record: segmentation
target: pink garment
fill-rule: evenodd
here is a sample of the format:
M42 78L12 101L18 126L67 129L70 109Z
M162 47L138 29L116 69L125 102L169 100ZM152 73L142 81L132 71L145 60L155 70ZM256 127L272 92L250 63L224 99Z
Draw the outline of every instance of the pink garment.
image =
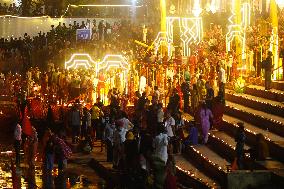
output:
M207 143L208 139L208 134L210 127L210 117L212 120L213 116L211 110L207 108L206 109L202 108L200 111L200 115L201 125L203 136L203 143Z

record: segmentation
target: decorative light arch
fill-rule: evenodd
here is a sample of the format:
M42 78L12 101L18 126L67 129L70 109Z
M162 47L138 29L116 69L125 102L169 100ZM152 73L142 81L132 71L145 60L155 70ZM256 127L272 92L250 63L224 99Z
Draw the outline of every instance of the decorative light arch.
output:
M182 42L183 54L183 56L190 56L190 47L189 49L190 44L195 43L199 44L198 43L202 40L203 36L203 27L202 18L200 17L188 17L190 18L184 17L167 17L167 33L168 41L169 43L173 43L173 34L174 22L178 22L178 25L180 29L180 38Z
M102 70L106 69L107 70L111 68L112 67L123 68L121 69L129 71L129 64L127 60L124 56L120 55L106 55L103 59L102 61L97 63L97 73Z
M79 67L83 66L87 69L91 68L92 67L96 66L96 63L89 54L85 53L74 53L69 60L65 62L65 69L70 70L68 69L73 68L77 69Z

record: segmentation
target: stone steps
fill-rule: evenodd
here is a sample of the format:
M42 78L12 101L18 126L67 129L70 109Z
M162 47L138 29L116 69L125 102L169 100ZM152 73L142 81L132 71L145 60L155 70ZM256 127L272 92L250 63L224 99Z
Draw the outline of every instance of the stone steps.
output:
M187 146L186 151L184 155L186 158L191 160L194 164L195 165L208 176L219 182L222 188L226 186L227 178L226 176L227 172L227 168L230 164L229 162L220 156L208 147L208 145L196 145L194 146Z
M194 165L184 157L181 155L175 155L176 167L178 171L178 177L180 178L184 178L182 177L190 175L191 179L195 179L197 181L193 183L191 181L191 185L194 184L192 187L195 188L221 188L217 181L209 177L199 170L199 168ZM182 179L183 181L184 182L188 179ZM189 183L188 184L184 183L185 184L188 185Z
M233 137L230 136L223 132L219 131L211 131L209 135L209 141L214 150L222 156L222 154L226 158L232 161L235 157L235 149L236 143ZM247 169L257 169L261 170L265 169L278 172L280 171L284 173L284 165L283 163L276 160L270 158L264 161L257 161L254 163L250 165L248 161L249 160L249 156L250 155L246 154L245 159L248 160L244 162L246 162ZM244 149L246 150L250 148L250 146L246 145L245 145Z
M211 145L210 146L212 150L213 150L217 153L223 158L227 160L229 162L233 162L233 161L235 158L235 143L234 138L233 138L224 132L222 131L210 131L208 141ZM245 150L249 149L249 146L247 145L246 144L244 148Z
M284 91L284 81L272 81L272 83L271 87L278 90Z
M198 170L195 166L186 160L180 155L176 155L178 156L175 156L176 163L176 167L178 182L178 187L179 189L186 188L194 188L203 189L216 188L220 188L219 184L215 181L212 179L208 177L203 173ZM92 168L96 170L103 178L109 182L114 184L115 185L119 185L121 178L123 175L120 171L114 170L112 167L112 163L110 162L106 162L106 154L105 149L102 153L99 146L100 146L98 142L96 142L95 147L92 153L92 158L89 164Z
M226 100L248 107L271 114L278 115L276 116L284 117L284 105L283 103L270 100L264 98L256 97L251 95L243 94L239 94L232 92L234 91L226 90Z
M258 127L262 129L269 130L269 131L278 135L284 137L284 118L282 117L256 110L239 104L228 101L226 101L225 111L227 115L229 115L245 121Z
M277 89L265 90L265 88L263 86L251 85L247 86L246 86L244 91L245 91L246 94L259 97L264 98L271 100L280 102L284 102L284 91L276 90Z
M282 91L284 91L284 81L272 81L271 84L271 88L274 89ZM264 87L265 86L265 82L263 79L262 82L260 85Z
M228 115L224 115L223 118L222 128L226 133L232 137L234 137L236 132L237 132L238 126L235 124L238 122L244 122L245 126L245 131L247 138L247 144L252 145L254 145L256 140L256 136L258 133L262 133L264 135L270 150L270 156L282 162L284 162L284 138L280 136L263 129L257 127L247 122L234 117L232 117Z

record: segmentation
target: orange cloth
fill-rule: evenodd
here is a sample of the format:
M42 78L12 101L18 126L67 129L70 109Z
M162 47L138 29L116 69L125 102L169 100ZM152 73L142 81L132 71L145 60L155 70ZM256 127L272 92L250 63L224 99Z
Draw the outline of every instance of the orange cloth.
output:
M22 123L23 128L21 129L23 129L23 133L29 136L32 136L33 132L32 130L32 126L27 114L28 114L28 111L26 106L25 110Z

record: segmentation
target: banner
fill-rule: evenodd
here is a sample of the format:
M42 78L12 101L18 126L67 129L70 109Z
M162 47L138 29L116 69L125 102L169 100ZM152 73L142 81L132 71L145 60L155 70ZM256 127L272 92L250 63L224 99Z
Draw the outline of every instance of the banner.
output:
M76 40L91 40L92 35L91 34L91 29L77 29L76 32Z

